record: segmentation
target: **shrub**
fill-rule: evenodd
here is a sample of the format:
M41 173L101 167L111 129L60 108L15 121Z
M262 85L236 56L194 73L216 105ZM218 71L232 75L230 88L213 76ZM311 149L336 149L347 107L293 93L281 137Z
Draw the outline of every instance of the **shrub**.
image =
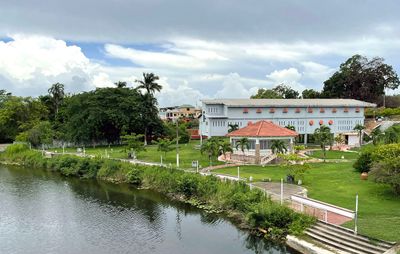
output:
M375 163L374 163L371 171L371 175L374 179L377 182L389 184L393 189L394 193L400 195L400 160L385 159L385 160Z
M129 172L128 170L127 176L126 174L128 182L135 185L139 185L142 184L143 176L143 170L142 170L138 168L132 168Z
M372 164L372 150L370 149L362 152L361 153L353 165L353 168L357 171L361 173L365 172L369 172L371 168Z
M13 155L20 154L20 153L29 149L27 145L25 144L12 144L6 148L5 152L7 156L11 156Z

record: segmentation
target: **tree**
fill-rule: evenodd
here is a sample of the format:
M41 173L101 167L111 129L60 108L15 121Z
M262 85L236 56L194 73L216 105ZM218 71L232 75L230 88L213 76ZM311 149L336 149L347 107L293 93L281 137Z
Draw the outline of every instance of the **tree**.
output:
M212 164L212 158L213 156L217 156L219 147L219 141L218 139L213 137L209 139L201 145L201 149L200 150L201 154L206 153L207 153L209 160L211 166Z
M174 140L165 139L165 138L163 139L159 139L157 142L158 147L157 150L163 152L165 157L166 157L167 152L171 151L175 149L173 146L175 142Z
M360 124L358 124L354 127L353 131L354 130L358 131L359 139L359 144L361 147L362 143L363 130L365 129L365 126Z
M123 88L127 87L127 82L123 81L119 81L114 83L115 84L117 88Z
M224 141L225 142L220 142L219 147L219 153L224 155L225 160L226 158L226 153L231 152L233 152L233 150L231 146L230 142Z
M282 140L272 140L271 143L271 149L273 154L283 154L287 152L287 148L285 142Z
M163 87L156 82L158 79L159 81L159 77L152 73L143 73L143 80L136 80L135 82L139 83L139 85L135 88L138 89L145 89L148 95L149 94L153 94L157 91L158 92L160 92L162 88Z
M236 143L236 149L238 150L240 149L238 149L239 147L242 152L244 156L244 150L249 150L250 144L249 139L244 137L244 138L239 139Z
M144 138L144 135L140 134L130 133L132 134L128 135L121 136L122 144L126 145L130 150L134 151L136 155L140 152L146 150L141 140Z
M287 125L287 126L284 127L288 129L290 130L295 131L296 131L296 130L295 126L291 125Z
M397 133L394 129L390 128L388 128L384 133L384 143L386 144L390 144L397 143L399 140L399 133Z
M385 64L383 58L376 57L369 60L365 57L360 55L354 55L345 62L340 65L340 69L332 75L329 79L325 81L322 93L323 97L330 98L349 98L368 101L371 102L378 102L380 97L384 95L385 89L391 89L393 90L399 87L400 81L392 66Z
M149 129L153 123L152 120L154 120L154 115L158 115L158 110L156 106L157 105L157 101L154 96L154 94L156 91L160 92L163 87L156 82L160 78L152 73L143 73L143 80L136 80L135 82L139 83L135 90L145 89L147 93L141 95L142 100L143 104L140 111L144 125L144 144L147 145L148 135L152 133Z
M51 122L45 121L41 121L36 124L30 129L24 132L21 132L16 138L17 141L29 142L32 146L37 147L41 145L48 145L52 144L53 140L54 132L50 123Z
M317 143L319 143L323 151L324 161L325 163L326 157L326 145L331 144L332 142L332 135L331 131L329 127L324 125L322 125L314 131L314 137Z
M55 115L57 115L59 110L59 108L64 99L65 94L64 91L64 85L60 83L55 83L57 84L53 84L48 90L48 92L49 94L54 107Z
M259 89L256 95L251 96L252 99L281 99L285 98L286 99L293 98L297 98L299 97L299 93L295 90L288 86L283 84L281 84L271 89Z
M313 89L307 89L303 90L302 94L302 98L305 99L311 99L320 98L322 97L321 93Z
M383 134L381 130L379 129L381 128L376 128L371 131L371 136L373 144L376 145L381 142L382 138L383 138Z
M336 143L340 148L345 141L344 138L342 134L338 134L334 139Z
M228 128L228 133L232 132L239 129L239 125L237 124L228 124L229 130Z

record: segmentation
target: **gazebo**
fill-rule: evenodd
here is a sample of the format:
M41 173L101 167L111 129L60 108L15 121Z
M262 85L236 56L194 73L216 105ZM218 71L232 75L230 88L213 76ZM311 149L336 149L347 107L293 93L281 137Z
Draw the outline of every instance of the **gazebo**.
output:
M255 123L250 122L247 126L227 134L230 138L230 142L234 151L229 158L232 160L240 161L257 164L265 164L277 157L272 152L271 145L273 140L283 140L287 149L287 153L293 152L293 147L294 139L298 136L298 132L280 126L268 121L263 120ZM236 149L237 142L243 138L247 138L249 141L249 149L244 151L244 152L239 149Z

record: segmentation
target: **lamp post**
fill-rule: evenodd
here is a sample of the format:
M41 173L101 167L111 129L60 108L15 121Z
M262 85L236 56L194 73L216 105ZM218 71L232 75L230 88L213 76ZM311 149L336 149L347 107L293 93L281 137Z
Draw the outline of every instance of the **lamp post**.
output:
M178 169L179 167L179 134L178 123L178 119L176 119L176 163Z

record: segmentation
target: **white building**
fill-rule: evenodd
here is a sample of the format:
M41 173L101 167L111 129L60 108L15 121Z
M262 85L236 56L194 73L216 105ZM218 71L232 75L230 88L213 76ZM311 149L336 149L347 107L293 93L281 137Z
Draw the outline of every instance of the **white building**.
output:
M371 103L350 99L212 99L212 100L202 100L202 116L200 120L200 131L202 135L210 137L215 136L225 136L228 132L229 124L237 124L240 129L248 124L263 120L267 120L281 126L293 125L300 136L299 142L307 143L308 135L314 133L315 129L322 125L329 126L334 134L343 133L347 144L352 135L354 127L358 124L364 124L364 108L369 107L376 107L376 105Z

